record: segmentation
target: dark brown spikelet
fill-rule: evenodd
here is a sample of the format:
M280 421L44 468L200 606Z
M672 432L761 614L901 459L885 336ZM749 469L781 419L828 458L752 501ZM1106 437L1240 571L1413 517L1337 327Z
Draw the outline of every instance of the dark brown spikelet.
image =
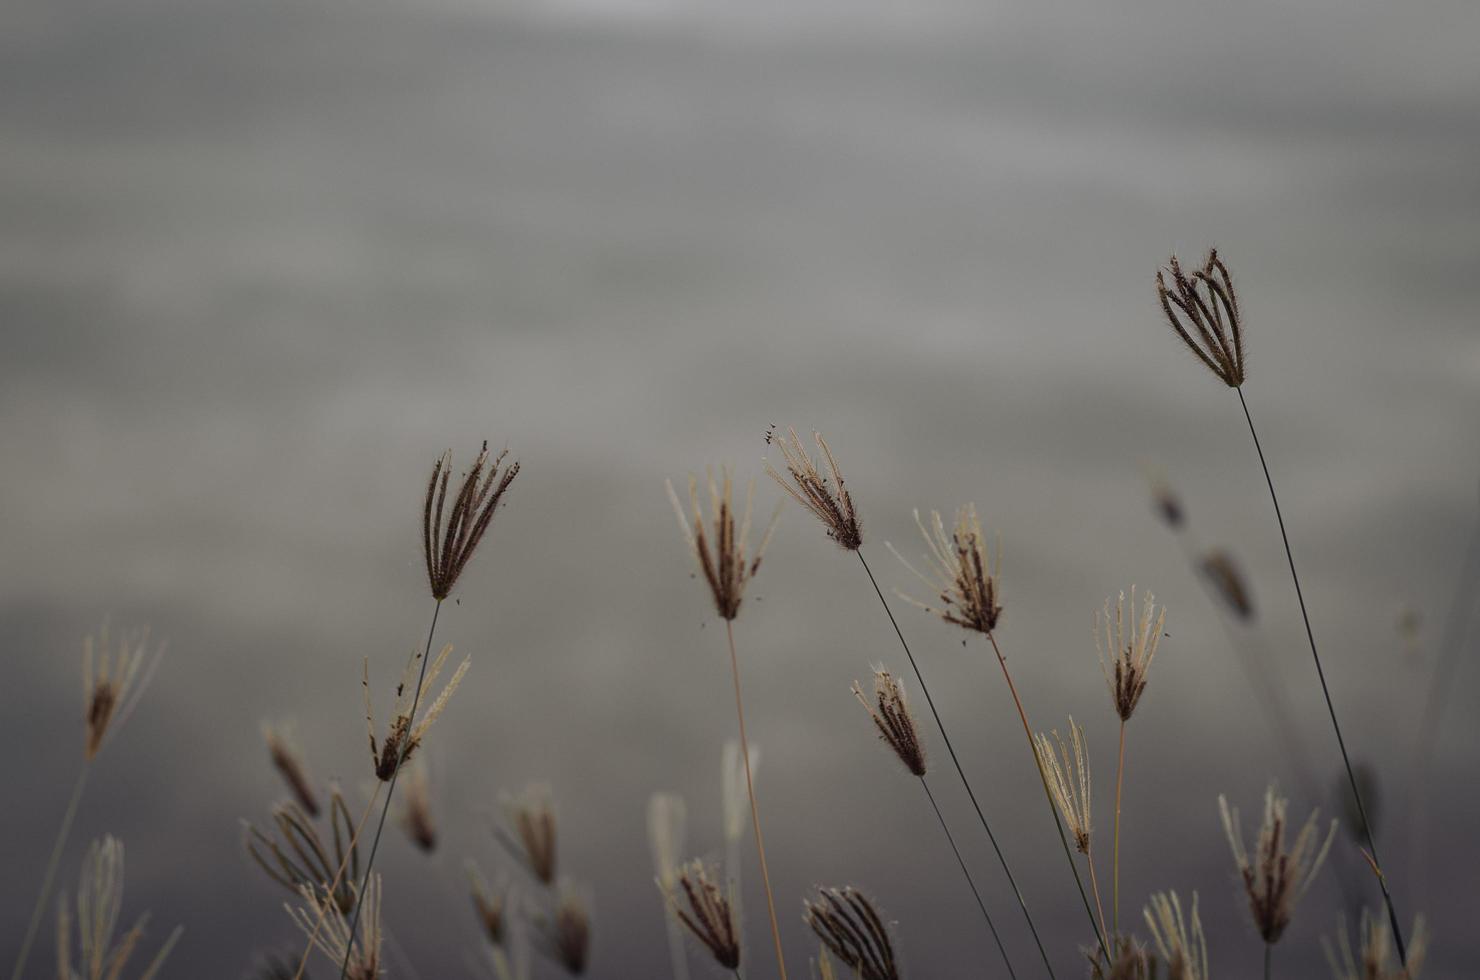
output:
M850 885L840 888L818 887L818 899L804 901L804 920L832 954L858 975L859 980L898 980L901 976L887 927L868 899Z
M518 859L537 880L548 886L555 882L557 867L557 822L550 787L544 784L532 784L517 796L504 798L507 826L495 825L495 836L514 857Z
M738 970L741 958L740 936L730 898L715 880L704 863L696 860L680 868L677 884L687 905L687 910L680 903L677 890L667 893L666 898L675 916L699 942L707 948L719 965L731 971Z
M378 779L386 783L393 778L399 767L406 763L420 746L429 728L434 724L461 683L470 665L470 658L465 659L458 667L440 694L429 703L418 720L411 717L411 702L415 700L412 685L413 672L424 653L417 650L410 659L397 686L392 718L383 742L377 742L371 704L367 658L362 675L369 745L373 769ZM452 649L451 644L444 646L428 666L422 687L431 688L443 669Z
M1201 570L1217 593L1237 618L1247 621L1254 619L1255 611L1251 591L1238 564L1226 550L1214 549L1206 553L1200 564Z
M1113 956L1108 966L1097 948L1091 955L1091 976L1096 980L1156 980L1158 973L1158 964L1154 957L1131 936L1116 936L1112 942Z
M749 486L743 514L737 519L733 501L733 480L728 468L722 468L718 484L712 471L706 474L712 530L706 527L705 516L699 502L698 481L691 476L689 483L689 495L692 515L687 515L671 482L667 482L667 490L677 518L703 577L710 590L717 611L723 619L733 620L737 617L747 585L758 569L774 528L777 515L773 515L752 557L748 552L754 485Z
M573 976L581 976L588 966L591 940L591 926L587 900L574 888L562 887L553 916L537 920L538 938L537 949Z
M1243 328L1237 300L1228 270L1218 257L1216 250L1211 250L1202 268L1187 276L1175 256L1171 257L1167 266L1157 272L1156 283L1159 300L1169 324L1186 345L1210 370L1230 387L1239 388L1245 380Z
M307 889L320 901L330 893L329 885L337 879L332 894L334 905L344 914L349 914L355 903L354 882L358 880L359 856L352 817L337 786L331 792L329 819L333 841L325 840L312 819L297 803L285 803L272 812L272 826L277 835L270 836L253 825L246 824L244 845L248 854L270 879L297 896Z
M465 474L449 508L447 502L451 471L451 450L446 451L437 461L427 488L424 510L424 553L431 592L438 601L447 598L472 557L505 493L519 472L520 464L516 461L499 470L507 455L506 449L491 460L486 440L471 469Z
M1001 558L1000 542L995 555L991 555L974 504L968 503L958 511L953 531L947 534L940 512L932 511L929 527L922 521L918 509L913 515L929 548L928 563L929 574L922 573L895 551L895 555L927 586L933 590L937 598L935 602L924 601L900 594L902 598L949 623L988 635L995 629L1003 610L998 600Z
M830 537L846 550L855 551L860 548L862 541L861 529L851 498L835 460L821 434L814 432L814 439L828 470L825 476L803 445L795 429L789 427L790 444L785 436L775 440L781 451L789 479L766 461L766 472L793 498L821 521Z
M859 683L855 681L851 689L874 722L880 734L880 738L890 746L908 770L916 776L923 777L927 771L925 755L917 727L907 701L902 681L881 666L874 669L875 676L873 705L866 697Z
M295 745L288 726L284 725L276 728L264 723L262 729L272 764L285 781L300 805L309 816L316 818L320 815L320 804L307 773L301 754Z
M1115 711L1123 722L1131 718L1146 687L1149 670L1163 633L1166 611L1162 607L1158 616L1153 594L1145 593L1138 618L1135 586L1132 586L1128 614L1125 593L1120 593L1113 616L1106 599L1102 615L1097 613L1095 636L1102 666Z

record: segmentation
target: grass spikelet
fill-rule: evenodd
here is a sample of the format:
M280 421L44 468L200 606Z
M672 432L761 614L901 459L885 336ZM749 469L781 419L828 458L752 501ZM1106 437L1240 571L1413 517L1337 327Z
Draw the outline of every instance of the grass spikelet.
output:
M363 677L367 727L373 769L377 778L383 782L390 781L399 769L421 745L426 733L442 712L462 681L470 665L470 658L465 659L458 667L445 687L418 720L413 719L416 698L410 692L411 675L424 654L419 650L411 658L397 686L392 718L383 743L377 743L370 699L368 658L365 662ZM435 683L452 651L449 643L443 647L431 664L417 690Z
M1246 851L1237 809L1229 806L1225 797L1219 797L1221 819L1244 886L1253 922L1262 939L1270 946L1278 942L1291 920L1295 907L1314 881L1328 853L1336 832L1337 822L1333 820L1323 842L1318 827L1319 811L1314 811L1287 845L1286 839L1289 828L1287 816L1288 800L1279 796L1272 784L1266 792L1261 826L1253 855Z
M91 844L84 860L77 898L77 962L73 964L72 921L66 894L60 897L58 909L58 975L61 980L120 980L129 961L141 944L149 916L144 913L129 930L115 939L122 904L124 885L124 847L116 838L107 836ZM143 980L154 978L183 932L183 927L177 927L136 979Z
M686 513L670 480L666 486L676 516L721 618L731 622L737 617L748 584L758 570L774 530L779 510L774 513L753 553L748 551L755 483L749 485L743 512L737 519L733 499L733 481L729 468L721 468L720 480L716 482L712 469L706 473L711 528L707 527L704 511L700 504L698 480L691 476L689 482L690 517Z
M813 437L827 468L827 474L822 473L817 464L809 455L795 429L789 427L790 444L784 435L774 441L781 451L787 475L783 475L767 461L764 468L778 485L822 523L828 536L846 551L857 551L862 543L862 532L853 503L835 459L821 434L814 432Z
M738 971L741 959L740 933L728 890L721 887L714 872L702 861L696 860L683 865L676 874L676 886L665 887L660 883L673 915L701 945L706 948L717 964L731 971Z
M1211 372L1230 387L1239 388L1245 380L1243 328L1236 295L1227 269L1218 257L1216 250L1210 250L1203 266L1189 275L1184 272L1177 258L1173 255L1165 268L1158 270L1156 280L1158 298L1168 322L1175 333Z
M335 787L331 792L329 820L333 835L332 842L325 840L307 812L295 801L274 808L271 824L277 835L271 836L249 823L245 825L244 849L270 879L297 895L308 889L319 902L329 895L342 913L349 914L356 898L351 882L359 875L359 854L351 815L340 791ZM347 879L343 873L346 868L351 872Z
M320 806L300 750L293 735L292 725L286 723L276 726L264 721L261 727L273 766L282 777L299 804L310 817L318 818L320 812Z
M919 511L914 512L915 520L929 548L926 566L930 574L923 573L895 550L895 555L936 595L935 601L923 601L900 593L900 597L948 623L987 635L995 629L1003 611L998 599L1001 558L1000 542L994 556L990 554L974 504L969 503L958 511L952 532L947 533L940 513L932 510L928 527L921 519Z
M1184 916L1180 900L1175 892L1153 894L1143 912L1149 931L1168 970L1167 980L1209 980L1209 964L1206 939L1199 914L1197 892L1193 893L1190 921Z
M382 921L382 876L372 874L368 879L362 899L356 906L356 924L363 922L363 929L357 929L337 906L319 904L309 889L304 889L300 896L314 911L285 903L285 910L309 939L312 946L339 965L345 980L376 980L383 974L382 951L383 938Z
M501 451L490 461L488 445L485 441L472 467L465 473L449 508L447 504L452 457L449 449L435 463L426 491L423 520L424 530L424 551L429 584L433 597L440 602L450 594L461 574L470 562L498 507L520 469L517 460L500 470L508 450Z
M816 900L804 900L804 919L832 955L854 972L860 980L900 980L901 975L890 935L884 921L869 900L856 887L818 887Z
M902 681L881 666L874 668L873 704L866 696L857 680L850 690L868 713L879 731L879 737L889 745L907 769L915 776L922 777L926 774L927 768L923 747L913 715L909 707Z

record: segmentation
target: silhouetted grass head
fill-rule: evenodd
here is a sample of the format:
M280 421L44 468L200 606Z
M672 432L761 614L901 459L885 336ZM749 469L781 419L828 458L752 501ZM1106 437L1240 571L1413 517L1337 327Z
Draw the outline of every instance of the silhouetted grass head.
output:
M754 489L753 482L748 489L743 512L738 519L733 502L733 484L729 468L722 468L718 483L712 470L706 473L710 526L706 526L705 514L700 505L697 479L689 477L689 495L691 514L687 515L671 482L667 482L667 490L677 518L703 577L710 591L718 614L725 620L733 620L737 617L746 588L760 566L764 552L772 535L779 509L766 528L752 556L748 552Z
M1230 387L1239 388L1245 380L1243 330L1238 303L1230 275L1215 250L1211 250L1201 268L1186 275L1175 255L1171 257L1167 266L1157 271L1156 284L1159 300L1171 328L1205 366Z
M889 933L884 921L869 900L857 888L818 887L816 900L804 900L805 921L832 954L862 980L899 980L901 975Z
M1197 892L1193 893L1190 921L1184 916L1180 900L1175 892L1153 894L1143 915L1160 954L1167 965L1167 980L1209 980L1209 962L1206 940L1199 914Z
M397 686L392 718L383 742L377 743L369 690L368 658L365 662L362 682L364 694L368 735L372 764L376 777L382 781L391 780L401 765L408 761L420 746L429 728L434 724L461 683L470 665L470 658L464 659L440 694L427 706L419 720L412 717L414 669L426 652L417 650L410 659ZM423 686L431 687L443 669L453 647L449 644L444 646L428 667Z
M901 594L902 598L949 623L983 634L990 634L995 628L1003 611L998 599L1001 551L999 542L995 556L991 556L974 504L969 503L958 511L953 529L948 535L940 513L932 511L928 528L917 509L913 514L929 549L927 560L928 575L918 570L896 551L896 556L937 596L935 601L924 601Z
M808 453L795 429L789 427L790 444L784 435L773 440L781 451L787 475L783 476L770 462L765 462L766 471L788 494L816 517L823 525L828 536L846 550L856 551L862 544L862 532L852 500L836 462L821 434L814 432L813 437L827 468L827 474L823 473Z
M694 938L708 950L717 964L731 971L738 969L741 959L740 932L729 893L716 881L717 875L701 861L696 860L683 865L678 871L675 887L664 887L665 896L672 912Z
M331 792L328 822L332 833L332 840L326 840L309 814L296 802L281 804L273 810L271 820L276 836L271 836L249 823L245 824L244 846L248 854L271 879L297 896L307 887L320 901L327 894L330 883L337 880L332 897L334 904L346 915L352 910L355 898L352 882L359 878L359 855L352 818L339 790L336 786ZM347 874L338 874L340 867L346 868Z
M1163 607L1158 613L1152 593L1145 593L1138 618L1135 587L1132 586L1128 612L1125 593L1120 593L1113 615L1106 599L1101 614L1097 614L1095 636L1102 667L1115 711L1123 722L1131 718L1146 687L1149 668L1154 658L1164 627L1166 612Z
M1067 746L1056 729L1049 736L1039 732L1034 738L1040 766L1047 780L1050 793L1073 837L1076 847L1081 853L1088 854L1092 840L1091 777L1082 726L1076 725L1071 715L1069 719L1070 742Z
M449 449L436 461L426 492L424 510L424 550L430 590L439 603L449 595L484 535L503 496L519 472L520 464L516 461L499 470L508 452L502 451L490 461L488 445L485 441L471 468L465 473L449 508L448 501L452 457Z
M1289 829L1287 817L1288 800L1278 796L1272 784L1266 792L1262 823L1254 853L1250 855L1245 848L1237 810L1229 807L1225 797L1219 796L1221 817L1245 890L1255 927L1267 944L1277 943L1290 922L1296 905L1312 884L1328 853L1336 831L1336 821L1332 821L1323 843L1318 828L1319 811L1314 811L1287 845L1286 837Z
M880 738L890 746L908 770L916 776L923 777L927 771L926 759L917 726L907 701L902 681L881 666L874 669L875 678L873 704L865 695L859 683L855 681L851 690L873 720L880 734Z

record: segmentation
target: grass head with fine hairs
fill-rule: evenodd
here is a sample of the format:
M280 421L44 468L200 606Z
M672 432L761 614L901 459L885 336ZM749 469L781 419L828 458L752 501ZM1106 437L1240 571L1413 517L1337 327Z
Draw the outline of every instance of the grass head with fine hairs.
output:
M84 641L84 662L85 736L84 741L85 759L90 761L96 757L110 736L124 724L146 688L163 655L163 646L151 646L149 629L143 628L125 631L114 646L106 623L96 635L89 635Z
M106 836L91 844L84 860L76 902L77 921L77 962L73 963L72 919L68 897L63 893L58 903L57 976L62 980L118 980L142 942L149 916L145 912L123 936L114 938L121 910L124 886L124 847L116 838ZM153 980L184 930L177 927L138 976L138 980Z
M1157 609L1153 595L1149 592L1144 596L1139 617L1137 611L1136 589L1132 585L1128 612L1125 592L1121 593L1112 614L1107 598L1102 613L1096 615L1096 645L1114 709L1121 721L1128 721L1132 716L1146 687L1148 673L1162 635L1166 614L1165 608Z
M359 852L351 816L340 791L336 787L331 790L329 813L332 840L326 840L309 814L296 802L283 803L274 809L271 820L272 836L249 823L245 825L244 849L269 878L296 895L308 888L320 902L328 895L341 911L348 914L354 906L355 896L352 882L359 874ZM350 878L344 878L343 869L350 869Z
M410 659L397 686L391 721L383 742L377 743L370 697L368 658L364 665L363 684L369 743L373 769L377 778L388 782L420 746L429 728L434 724L461 683L470 665L470 658L465 659L457 668L443 690L421 715L419 720L412 717L414 695L412 689L412 678L424 651L418 651ZM444 646L425 672L424 680L418 687L434 684L452 651L451 644Z
M1395 961L1392 936L1387 924L1364 908L1361 913L1358 942L1354 950L1344 916L1338 920L1337 938L1334 943L1327 937L1322 936L1322 947L1335 980L1419 980L1427 952L1428 934L1421 916L1411 930L1407 966Z
M440 602L450 594L460 576L471 560L498 507L520 469L517 461L500 468L507 456L506 449L491 459L486 440L472 466L463 476L449 507L448 495L452 469L452 451L445 452L435 463L426 491L423 517L424 549L429 586L434 598Z
M680 866L674 885L670 887L659 881L672 914L709 953L718 965L730 971L737 971L741 960L740 933L729 890L720 884L717 873L702 861L696 860Z
M1211 371L1229 387L1238 388L1244 383L1244 346L1243 327L1237 299L1228 270L1214 250L1210 250L1202 266L1187 274L1175 256L1156 274L1156 287L1159 301L1170 326L1187 347Z
M384 935L382 924L382 880L380 875L370 875L357 910L357 922L363 926L357 929L351 925L347 913L341 912L337 906L324 907L318 903L312 891L305 887L300 895L310 908L285 904L285 908L312 945L341 968L346 980L376 980L383 975L382 948Z
M712 470L705 474L709 508L708 525L700 500L698 479L691 476L689 480L689 498L690 510L687 514L671 482L667 482L667 490L677 518L720 617L731 622L738 616L746 588L760 566L764 553L773 533L779 509L768 524L753 554L748 551L754 492L754 483L747 491L743 513L737 516L733 500L733 478L728 468L722 468L718 482Z
M773 440L782 453L785 476L766 460L766 471L784 491L816 517L823 525L828 536L846 551L857 551L862 543L862 532L854 506L834 457L821 434L814 432L813 437L827 470L824 474L816 461L811 457L795 429L788 427L790 443L784 435Z
M860 980L900 980L901 974L890 934L885 922L867 897L853 886L817 888L817 898L804 901L804 919L826 948Z
M1186 918L1176 892L1154 893L1142 913L1160 955L1167 965L1167 980L1209 980L1209 962L1206 939L1199 914L1197 892L1193 893L1190 919Z
M996 627L1003 611L998 599L1001 558L1000 543L991 555L974 504L969 503L958 510L952 531L948 535L940 513L932 510L928 527L916 509L914 516L929 549L926 572L922 572L896 551L896 555L935 595L932 601L901 595L904 599L947 622L982 634L990 634Z
M1237 809L1229 806L1225 797L1218 797L1221 819L1245 890L1253 923L1263 941L1270 946L1277 943L1290 923L1295 907L1314 881L1328 853L1338 825L1333 819L1323 841L1318 822L1319 811L1314 811L1289 841L1288 800L1279 796L1272 784L1266 792L1261 826L1253 854L1246 849Z
M902 681L881 666L875 668L872 703L856 680L851 687L852 692L871 717L879 732L879 737L890 746L903 764L913 775L923 777L927 771L926 760L920 735L906 697Z

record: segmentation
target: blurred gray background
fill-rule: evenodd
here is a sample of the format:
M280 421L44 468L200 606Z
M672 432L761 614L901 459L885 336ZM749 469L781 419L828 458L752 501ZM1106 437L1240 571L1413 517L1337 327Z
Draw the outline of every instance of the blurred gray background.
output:
M560 804L564 871L592 885L597 911L594 976L666 977L668 960L643 819L649 793L674 788L689 799L692 853L719 853L719 752L735 729L723 636L691 571L662 483L721 461L758 476L768 424L824 430L850 479L885 590L910 583L883 543L921 552L910 511L974 502L1005 548L1003 643L1037 725L1088 725L1102 841L1108 841L1115 727L1088 629L1101 600L1136 582L1170 607L1166 639L1131 731L1124 820L1124 918L1158 889L1200 892L1217 977L1255 976L1260 960L1216 815L1219 792L1254 814L1271 776L1313 806L1269 732L1214 609L1149 506L1144 465L1157 466L1183 493L1199 541L1233 544L1253 580L1262 626L1239 641L1264 650L1324 782L1339 771L1264 486L1234 395L1198 367L1160 321L1151 281L1158 263L1218 245L1236 274L1250 330L1250 398L1283 499L1336 700L1356 754L1379 770L1381 842L1404 917L1424 910L1438 933L1430 977L1470 976L1476 958L1477 668L1466 654L1439 739L1426 866L1415 867L1409 808L1415 735L1442 622L1477 514L1480 261L1480 8L1455 0L1398 8L1378 2L714 3L661 0L11 1L0 13L0 623L5 646L0 740L11 747L1 831L0 960L9 965L81 753L80 639L102 621L151 624L170 652L140 708L99 761L60 879L72 891L86 840L111 831L130 849L125 915L152 908L151 944L177 921L188 927L166 977L239 977L257 950L298 947L279 894L240 854L240 818L262 819L284 790L267 764L258 722L294 717L314 775L368 791L359 673L368 656L380 708L431 612L419 550L420 493L437 452L507 444L525 467L439 630L474 666L428 746L445 840L430 862L395 831L382 849L387 919L423 978L461 977L477 939L460 872L463 857L502 863L487 826L500 792L548 778ZM875 661L905 667L862 572L792 506L737 624L771 864L794 974L816 949L798 914L809 885L857 882L894 918L911 977L998 976L980 921L921 794L881 745L846 687ZM982 643L895 602L1064 977L1088 937L1000 675ZM1283 976L1324 976L1319 945L1342 909L1337 873L1377 901L1346 836L1277 953ZM935 783L1024 976L1036 976L1030 944L957 783L944 769ZM751 930L755 976L773 975L763 934ZM52 976L51 918L31 975ZM753 863L745 879L754 928L762 900Z

